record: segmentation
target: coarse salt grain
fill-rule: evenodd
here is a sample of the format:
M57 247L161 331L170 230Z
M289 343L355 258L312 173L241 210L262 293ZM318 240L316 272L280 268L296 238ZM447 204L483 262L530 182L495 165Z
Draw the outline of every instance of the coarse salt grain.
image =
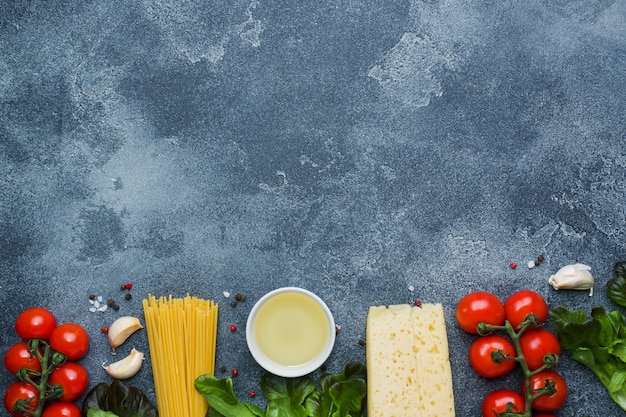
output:
M105 312L108 308L107 304L100 304L104 301L102 296L98 296L93 299L89 299L89 303L92 305L89 309L90 312L94 313L97 311L101 312Z
M411 292L413 292L415 288L414 287L413 285L409 285L408 290Z
M224 291L223 294L225 298L229 298L230 297L230 293L228 291Z
M534 261L529 261L527 265L529 269L531 269L536 266Z

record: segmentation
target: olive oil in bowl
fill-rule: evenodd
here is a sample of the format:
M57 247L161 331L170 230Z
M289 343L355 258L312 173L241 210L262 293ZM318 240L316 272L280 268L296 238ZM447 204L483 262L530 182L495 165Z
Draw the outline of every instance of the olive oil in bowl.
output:
M253 308L248 319L246 331L249 348L256 361L269 372L282 376L293 377L304 375L318 368L327 358L333 348L335 336L335 324L329 309L321 299L309 291L295 287L285 287L273 291L265 295Z

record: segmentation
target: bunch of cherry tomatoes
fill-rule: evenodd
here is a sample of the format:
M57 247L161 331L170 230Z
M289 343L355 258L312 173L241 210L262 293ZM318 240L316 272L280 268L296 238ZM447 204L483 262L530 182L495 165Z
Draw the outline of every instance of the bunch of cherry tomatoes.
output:
M482 417L507 416L531 416L531 412L536 412L533 417L555 417L552 413L563 405L567 396L567 387L563 378L552 369L557 362L561 351L560 343L554 334L542 327L548 317L549 311L547 304L541 295L531 290L522 290L513 294L503 302L494 295L487 292L473 292L463 297L457 306L456 316L459 326L468 333L480 335L471 345L469 351L469 361L472 368L480 375L486 378L494 378L505 375L513 370L518 363L524 376L519 390L500 389L488 394L482 402Z
M35 307L22 311L15 321L15 331L22 340L9 348L4 357L4 363L7 370L16 376L16 380L7 389L4 395L4 406L13 417L81 417L81 411L73 402L81 396L88 386L88 374L85 368L76 361L84 357L89 348L89 336L82 326L72 323L57 324L55 316L45 308Z

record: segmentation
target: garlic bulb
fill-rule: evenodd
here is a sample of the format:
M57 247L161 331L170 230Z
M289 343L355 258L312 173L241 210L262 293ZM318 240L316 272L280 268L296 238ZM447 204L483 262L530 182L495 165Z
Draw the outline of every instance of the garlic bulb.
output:
M593 295L594 278L590 272L591 267L583 264L578 263L569 265L563 267L549 278L549 284L556 290L562 289L585 290L590 290L589 296Z
M111 377L122 380L123 379L127 379L135 375L141 368L144 358L144 354L133 348L128 356L107 366L101 365Z
M108 331L108 341L111 347L114 349L118 347L122 344L136 331L143 328L138 318L129 316L125 316L119 318L113 322Z

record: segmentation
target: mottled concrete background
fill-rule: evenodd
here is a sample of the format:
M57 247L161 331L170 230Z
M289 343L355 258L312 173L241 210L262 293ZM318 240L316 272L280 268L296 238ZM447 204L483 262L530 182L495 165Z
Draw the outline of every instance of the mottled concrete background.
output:
M552 304L589 309L595 305L618 308L607 299L605 286L615 262L626 258L626 2L622 0L563 0L516 2L441 0L307 2L131 0L82 2L9 0L0 2L0 252L1 351L16 342L11 323L22 309L42 304L61 320L82 323L93 337L89 355L82 362L91 372L91 385L110 379L99 366L112 358L99 328L121 315L142 315L140 302L146 295L191 294L217 300L221 307L217 365L240 369L234 385L243 400L257 385L262 372L246 350L244 332L246 315L256 299L277 286L296 285L315 291L331 306L341 330L328 367L336 372L347 359L362 360L367 306L421 301L443 303L446 309L458 416L477 416L483 395L498 387L518 387L519 374L494 381L482 380L470 371L465 355L472 338L457 329L453 315L457 301L470 290L489 290L504 298L519 288L535 288ZM560 416L623 416L594 375L565 354L560 369L572 388ZM596 295L552 290L546 280L562 266L576 261L591 265L597 281ZM95 314L89 312L89 293L116 298L122 309ZM149 358L139 375L128 381L154 396ZM232 309L222 291L246 294L249 300ZM148 349L144 332L122 348ZM124 301L118 285L131 281L133 300ZM547 258L537 269L525 265L541 253ZM3 390L13 379L3 371L0 380ZM240 330L231 335L228 325L237 324Z

